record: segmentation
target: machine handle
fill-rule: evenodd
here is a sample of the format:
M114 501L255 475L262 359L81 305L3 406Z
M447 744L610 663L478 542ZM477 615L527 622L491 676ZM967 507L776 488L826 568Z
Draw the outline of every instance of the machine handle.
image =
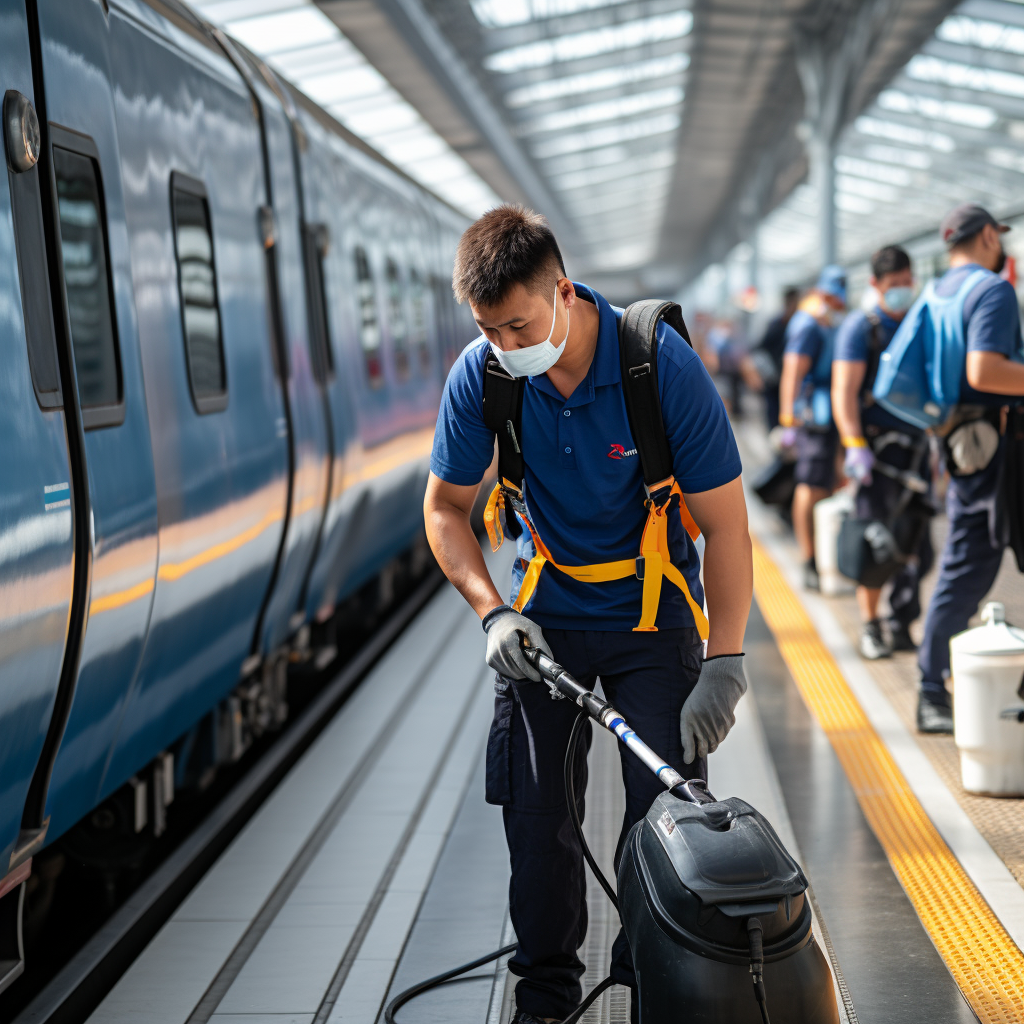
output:
M1000 719L1011 720L1015 720L1019 723L1024 723L1024 707L1013 707L1002 710L999 715Z

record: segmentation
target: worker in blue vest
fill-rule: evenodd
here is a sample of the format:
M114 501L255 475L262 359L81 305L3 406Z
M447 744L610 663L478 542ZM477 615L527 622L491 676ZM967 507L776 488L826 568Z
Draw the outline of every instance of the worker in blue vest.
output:
M922 481L928 477L929 456L928 443L923 431L912 427L877 404L871 395L880 357L916 297L910 256L899 245L884 246L871 257L871 286L878 298L871 309L851 313L837 331L832 366L832 408L845 453L844 470L847 477L857 482L855 500L857 517L882 523L893 530L897 517L911 525L916 551L890 580L889 615L885 630L878 614L882 587L859 585L856 594L862 621L859 651L868 661L888 656L895 650L916 650L908 627L921 614L920 581L934 562L927 517L919 512L920 502L910 490L882 470L911 471Z
M502 807L511 864L510 913L519 946L508 967L521 979L516 986L516 1024L563 1020L579 1003L584 966L578 954L587 932L585 862L570 825L563 785L563 760L577 709L566 701L554 701L521 651L522 641L548 652L586 686L600 678L604 692L642 737L686 778L706 777L706 758L731 728L735 706L746 687L741 650L752 591L752 559L736 444L721 400L700 360L679 333L661 324L656 357L661 409L673 463L672 497L647 509L644 481L623 398L617 311L600 294L567 278L556 241L541 217L510 204L486 213L465 232L457 250L454 278L455 297L468 304L483 334L462 352L449 374L438 419L424 508L428 539L444 572L479 616L487 636L486 661L496 672L495 710L486 753L486 798ZM518 447L525 461L523 486L505 510L508 531L513 508L519 534L508 603L491 578L469 516L492 460L496 435L483 418L485 368L492 353L505 373L524 380ZM618 851L630 827L646 813L658 791L657 780L622 749L627 809ZM648 590L651 557L641 581L636 557L652 515L660 516L668 555L659 599ZM624 985L636 985L629 950L621 932L613 948L612 976ZM703 588L695 539L699 528L705 540ZM585 753L576 766L578 786L586 785Z
M966 347L959 402L953 422L945 425L942 441L945 463L951 475L946 499L949 530L941 556L939 576L928 607L919 658L921 676L917 716L918 730L928 733L953 732L953 714L946 682L949 676L949 638L964 629L996 579L1008 537L998 498L1005 408L1024 397L1024 361L1018 301L1012 284L1000 277L1006 258L1001 236L1009 229L982 207L968 203L949 212L939 230L949 253L950 268L935 287L939 298L955 296L964 300L962 326Z
M788 323L780 389L779 423L782 428L782 446L796 450L795 482L796 486L792 506L793 529L804 560L804 584L807 589L819 590L814 553L813 507L817 502L829 496L834 489L838 437L831 413L831 371L834 336L846 308L846 274L840 266L827 266L822 271L815 287L802 301Z

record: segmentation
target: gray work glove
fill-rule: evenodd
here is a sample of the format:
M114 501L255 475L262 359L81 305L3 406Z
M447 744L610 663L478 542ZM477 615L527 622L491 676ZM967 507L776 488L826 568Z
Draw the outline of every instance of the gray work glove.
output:
M743 663L743 654L719 656L704 661L698 682L684 703L680 718L681 738L686 765L692 763L697 755L702 758L715 751L735 723L734 710L747 685Z
M552 652L544 637L541 629L537 624L507 606L500 606L487 613L482 620L482 625L487 635L486 663L501 675L511 679L529 679L533 681L541 681L540 673L528 663L522 651L521 640L524 636L529 645L539 649L551 658Z

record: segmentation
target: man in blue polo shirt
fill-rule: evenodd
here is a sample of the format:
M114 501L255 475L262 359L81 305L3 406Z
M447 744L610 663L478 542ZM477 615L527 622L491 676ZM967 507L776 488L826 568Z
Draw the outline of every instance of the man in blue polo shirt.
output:
M617 311L601 295L568 279L554 237L541 218L519 207L502 205L468 228L456 252L455 297L468 303L484 335L464 350L449 374L437 425L424 511L429 541L445 573L481 618L487 637L487 662L497 671L495 713L487 745L487 800L502 806L511 862L510 911L519 946L508 967L521 978L516 988L517 1024L561 1020L579 1004L584 967L577 954L587 930L583 857L570 827L563 788L563 762L576 708L552 700L520 649L521 640L548 651L586 686L600 678L606 695L645 739L684 776L706 778L706 757L728 733L736 704L746 687L741 650L752 590L752 563L737 448L721 401L699 359L676 332L662 325L658 333L657 368L662 412L677 484L668 508L668 547L678 584L665 577L656 611L643 600L644 584L635 574L594 583L573 577L572 568L635 560L649 515L640 461L629 426L621 383ZM520 444L525 463L522 527L512 576L509 608L490 579L469 515L494 452L495 435L485 424L482 410L484 367L490 350L510 375L524 378ZM657 780L622 750L627 809L620 843L658 794ZM636 985L628 947L621 932L614 946L612 973L621 984ZM690 516L705 537L704 587L696 548L684 525ZM538 578L527 569L540 547L551 557ZM702 643L705 597L710 625L706 655ZM581 787L587 778L584 759L576 766ZM636 629L646 613L654 625Z
M827 266L822 270L816 286L802 301L787 325L782 375L780 382L780 422L783 447L796 449L797 457L794 475L796 485L792 506L793 529L804 560L804 584L810 590L820 589L814 555L813 509L815 504L832 493L835 482L835 464L838 438L831 414L830 391L833 339L846 305L846 276L841 266Z
M921 732L953 732L953 715L945 682L949 675L949 640L965 628L999 572L1007 537L999 500L999 479L1006 405L1019 403L1024 393L1024 361L1017 296L1011 284L999 276L1006 259L1001 235L1009 230L980 206L968 204L952 210L943 221L939 232L949 251L950 268L935 287L939 297L948 298L967 288L963 313L966 352L959 404L942 440L950 481L946 496L949 531L941 556L939 576L928 608L918 662L921 674L917 723Z
M879 298L871 310L851 313L837 331L832 370L832 410L845 452L845 474L858 483L855 500L857 518L882 522L894 530L915 554L892 577L889 598L890 613L885 634L878 613L882 586L858 585L857 598L863 624L859 647L861 655L870 661L888 656L895 650L915 650L908 626L920 615L920 580L931 568L933 557L926 514L912 493L884 470L911 471L923 479L928 477L929 456L928 443L921 430L913 428L874 402L872 389L880 357L914 300L913 276L909 254L899 246L885 246L871 257L871 284ZM902 527L896 531L897 516Z

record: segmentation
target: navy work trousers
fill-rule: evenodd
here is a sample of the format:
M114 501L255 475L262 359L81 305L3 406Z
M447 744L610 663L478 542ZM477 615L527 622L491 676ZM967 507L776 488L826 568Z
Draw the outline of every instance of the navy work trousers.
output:
M998 502L1000 446L999 453L988 468L965 478L951 477L947 500L949 531L940 559L938 579L929 604L918 662L921 675L920 689L923 696L946 700L945 685L950 669L949 642L952 636L966 629L970 618L994 583L1000 567L1006 543Z
M545 684L497 678L494 716L487 751L487 800L502 806L511 863L510 914L519 946L508 968L521 978L516 987L516 1007L538 1017L564 1018L580 1003L584 965L577 954L587 933L585 861L569 820L563 779L564 761L569 736L579 708L567 700L552 700ZM582 685L592 688L600 677L604 694L641 738L685 778L706 778L706 761L684 764L679 725L681 707L698 680L702 661L701 641L695 629L668 629L655 632L576 631L544 630L554 656ZM627 805L615 859L616 871L628 830L643 817L664 786L630 752L620 746ZM613 947L612 974L620 984L636 984L628 946L621 931ZM574 770L581 817L587 776L586 755L591 737L589 723Z

